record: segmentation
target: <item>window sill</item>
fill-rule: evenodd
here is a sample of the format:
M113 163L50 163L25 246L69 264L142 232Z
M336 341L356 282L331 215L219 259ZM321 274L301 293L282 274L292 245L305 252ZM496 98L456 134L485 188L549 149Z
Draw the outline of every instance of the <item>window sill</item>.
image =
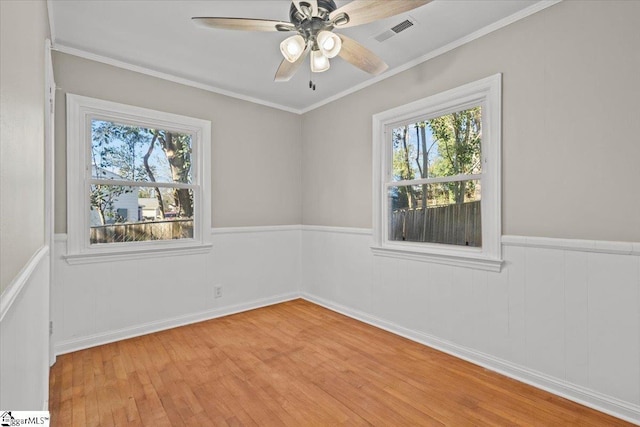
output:
M461 251L434 250L430 251L401 247L371 246L374 256L381 256L415 261L428 262L487 271L500 272L503 262L501 259L491 258L484 256L480 253L465 253Z
M113 250L102 250L94 252L76 253L64 255L63 257L69 265L96 263L116 261L155 258L168 256L201 254L210 252L212 245L211 243L194 243L186 245L173 245L169 247L154 247L132 248Z

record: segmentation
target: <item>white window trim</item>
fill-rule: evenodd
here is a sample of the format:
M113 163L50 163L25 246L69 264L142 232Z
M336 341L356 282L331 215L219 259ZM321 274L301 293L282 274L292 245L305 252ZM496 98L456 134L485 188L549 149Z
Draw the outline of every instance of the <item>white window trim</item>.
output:
M210 121L72 94L67 94L67 252L65 259L71 264L154 257L208 252L212 245L210 241L211 207L210 172L211 142L211 125ZM192 180L199 187L194 190L194 237L188 239L119 243L111 243L107 245L90 245L89 240L90 215L89 204L89 192L91 176L90 147L92 118L106 119L121 123L136 124L170 130L193 135L192 148L195 160Z
M373 115L373 235L374 241L372 248L374 255L433 262L499 272L502 264L501 248L501 73L404 105ZM482 248L474 248L461 246L427 243L389 241L388 236L388 205L386 182L391 172L391 146L385 133L388 126L401 122L424 120L425 117L436 117L476 105L482 106L483 133L482 148L483 165L481 177L482 183L481 209L482 215Z

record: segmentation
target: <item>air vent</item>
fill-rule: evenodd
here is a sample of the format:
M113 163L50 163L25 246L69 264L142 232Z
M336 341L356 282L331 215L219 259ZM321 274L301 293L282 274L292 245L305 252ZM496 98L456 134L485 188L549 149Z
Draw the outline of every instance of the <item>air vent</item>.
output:
M383 42L399 33L408 29L412 27L418 23L414 19L410 17L410 18L406 19L398 24L387 30L385 30L373 38L379 42Z
M406 20L398 24L390 29L392 31L397 34L409 28L414 25L410 20Z

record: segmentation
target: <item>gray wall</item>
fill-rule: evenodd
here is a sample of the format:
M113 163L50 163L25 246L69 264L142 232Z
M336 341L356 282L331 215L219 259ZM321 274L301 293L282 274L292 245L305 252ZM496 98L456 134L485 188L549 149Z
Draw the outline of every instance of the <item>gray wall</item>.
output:
M45 1L0 1L1 30L0 37L0 186L0 294L4 291L19 272L44 243L44 44L48 34L47 13Z
M300 185L301 123L298 115L224 96L62 53L55 53L54 58L54 71L58 88L56 111L56 215L55 233L66 233L66 186L65 93L71 93L209 120L212 122L212 158L210 162L212 174L212 227L301 224L301 189Z
M640 241L640 143L639 139L640 105L637 99L640 89L640 1L567 1L556 5L365 89L303 115L303 224L368 228L372 226L371 115L496 73L503 73L503 234L605 240Z

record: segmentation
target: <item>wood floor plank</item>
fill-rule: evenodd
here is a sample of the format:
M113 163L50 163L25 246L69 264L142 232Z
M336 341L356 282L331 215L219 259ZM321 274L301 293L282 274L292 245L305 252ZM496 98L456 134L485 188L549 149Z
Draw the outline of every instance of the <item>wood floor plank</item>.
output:
M440 426L626 426L630 424L469 363L302 300L288 302L60 356L51 370L50 389L51 426L196 426L407 425Z

